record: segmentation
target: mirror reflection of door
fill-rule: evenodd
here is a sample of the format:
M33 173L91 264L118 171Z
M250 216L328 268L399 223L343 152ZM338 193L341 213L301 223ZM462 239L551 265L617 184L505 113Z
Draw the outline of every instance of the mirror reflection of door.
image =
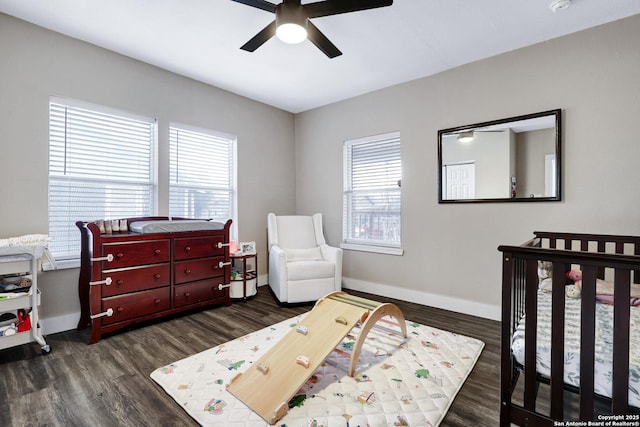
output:
M556 154L546 154L545 157L545 197L556 197L557 180Z
M475 199L475 163L471 162L472 163L466 163L443 165L443 175L445 179L443 183L443 191L444 199Z

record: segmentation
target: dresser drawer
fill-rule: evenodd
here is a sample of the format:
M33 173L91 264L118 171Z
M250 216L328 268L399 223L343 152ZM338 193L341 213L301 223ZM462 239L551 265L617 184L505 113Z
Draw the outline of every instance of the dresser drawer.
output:
M174 283L176 284L194 281L213 277L224 276L225 267L219 264L224 262L224 257L211 257L195 260L191 260L176 262L174 264Z
M110 308L114 311L112 316L106 316L102 317L102 324L110 324L170 309L170 287L160 288L111 297L102 299L102 308L103 312Z
M169 248L169 240L153 240L149 241L140 241L128 243L107 243L103 244L103 257L110 255L114 256L112 261L103 261L103 270L117 268L147 264L169 262L170 257Z
M225 250L225 246L218 247L223 244L224 238L222 234L218 236L213 236L193 238L178 238L174 240L174 256L176 260L188 259L220 255L224 256Z
M226 288L219 289L219 285L224 284L222 278L218 279L208 279L181 285L174 287L174 307L178 307L218 298L222 298L225 296Z
M103 280L110 279L111 285L102 284L102 296L107 297L121 294L166 286L170 284L170 263L164 263L162 264L156 264L140 267L132 267L114 270L110 270L103 272Z

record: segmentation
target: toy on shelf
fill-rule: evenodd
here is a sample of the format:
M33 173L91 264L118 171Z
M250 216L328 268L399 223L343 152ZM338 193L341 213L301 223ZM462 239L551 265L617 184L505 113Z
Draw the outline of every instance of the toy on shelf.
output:
M18 323L17 328L17 332L23 332L31 330L31 319L30 314L27 313L25 309L19 309L17 313Z

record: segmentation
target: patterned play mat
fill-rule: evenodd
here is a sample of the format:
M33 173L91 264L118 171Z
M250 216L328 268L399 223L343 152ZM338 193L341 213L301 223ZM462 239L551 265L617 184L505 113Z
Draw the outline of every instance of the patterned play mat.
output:
M354 377L348 377L349 352L359 331L355 328L312 376L289 403L289 412L274 425L285 427L427 426L438 426L474 366L484 346L482 341L407 321L408 339L392 334L387 330L374 328L368 334L361 351ZM225 386L238 374L252 364L306 315L300 315L157 369L150 376L195 420L203 426L230 427L268 426L269 424L226 390ZM270 390L256 390L256 393L267 394Z

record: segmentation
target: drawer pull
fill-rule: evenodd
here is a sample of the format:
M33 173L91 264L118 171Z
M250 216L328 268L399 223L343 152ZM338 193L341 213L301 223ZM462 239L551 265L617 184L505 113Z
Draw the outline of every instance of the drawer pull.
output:
M155 299L154 302L156 305L160 303L162 301L159 299Z
M154 273L154 277L155 279L159 279L161 278L161 274L157 273L155 275Z
M106 311L98 314L92 315L89 317L92 319L94 319L105 316L111 317L113 314L113 310L112 308L108 308Z
M115 257L111 254L107 254L109 255L102 257L91 258L91 262L103 261L112 262L114 258Z
M226 243L218 242L215 246L220 249L221 248L230 246L230 243Z
M155 249L154 252L155 255L160 255L161 251L160 249Z
M231 265L231 262L227 262L219 261L218 266L218 268L224 268L222 267L227 266Z
M124 284L124 280L120 279L116 281L116 285L119 287L123 285Z
M189 275L191 272L191 270L189 269L185 269L184 272L185 275Z
M185 248L184 246L184 251L187 252L188 252L192 249L191 248L190 246L186 246Z
M106 279L99 281L89 282L89 285L92 286L97 285L101 285L103 284L108 286L111 285L112 281L111 277L107 277Z
M190 298L191 294L190 292L186 292L185 291L184 296L188 298L189 296Z
M231 284L223 285L224 284L219 284L218 286L218 290L222 290L231 286Z
M124 254L122 253L118 253L117 255L116 253L116 258L120 259L124 257Z
M119 313L123 312L124 310L124 308L122 307L117 307L116 311Z

